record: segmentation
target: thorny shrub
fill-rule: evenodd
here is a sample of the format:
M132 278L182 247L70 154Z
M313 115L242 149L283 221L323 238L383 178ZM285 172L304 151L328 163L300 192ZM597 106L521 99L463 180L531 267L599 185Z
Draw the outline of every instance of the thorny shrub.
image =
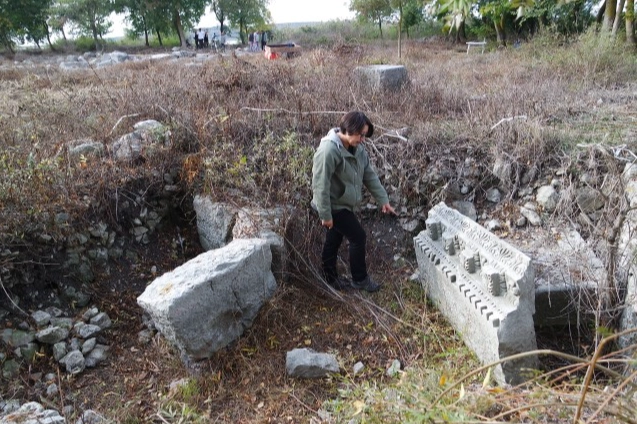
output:
M494 178L490 172L497 160L508 162L513 172L509 186L521 185L524 176L536 179L544 167L558 163L574 139L569 123L581 117L588 106L578 88L589 87L601 77L609 78L608 67L590 66L602 56L599 49L590 51L579 45L563 48L572 60L566 64L538 61L533 44L514 51L501 51L483 55L459 54L444 44L410 40L404 42L402 62L408 67L410 83L398 92L379 92L361 84L353 70L358 65L395 62L396 49L357 45L342 39L330 48L322 48L292 60L267 61L260 55L227 55L186 67L178 62L136 61L109 68L70 72L44 67L23 68L20 73L2 69L0 112L0 143L3 153L0 179L3 189L0 198L6 216L2 229L3 236L23 230L28 222L45 222L50 231L57 231L52 222L56 213L64 211L76 217L114 202L114 192L139 178L156 179L157 170L179 170L184 193L206 192L217 198L237 197L239 203L252 200L308 206L312 151L329 128L335 126L343 113L353 109L365 110L378 129L367 148L395 205L408 212L447 199L450 183L464 184L467 163L474 167L470 198L478 201ZM87 138L110 145L130 131L135 120L154 118L171 127L172 147L139 163L116 163L109 157L70 158L66 146ZM628 78L630 71L622 66L622 75Z

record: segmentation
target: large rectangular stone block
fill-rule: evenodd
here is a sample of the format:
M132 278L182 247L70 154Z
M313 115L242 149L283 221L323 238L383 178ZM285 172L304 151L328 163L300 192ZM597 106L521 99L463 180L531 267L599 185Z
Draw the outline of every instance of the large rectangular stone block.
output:
M535 310L534 271L530 258L498 238L478 224L441 202L429 211L425 230L413 239L423 288L452 325L460 332L465 342L485 364L519 353L531 351L537 349L533 317ZM537 357L531 356L519 360L507 361L496 367L494 375L499 382L514 384L524 381L537 366Z
M370 65L366 66L361 66L354 68L362 84L370 87L374 90L384 90L395 91L399 90L409 83L407 69L402 65Z

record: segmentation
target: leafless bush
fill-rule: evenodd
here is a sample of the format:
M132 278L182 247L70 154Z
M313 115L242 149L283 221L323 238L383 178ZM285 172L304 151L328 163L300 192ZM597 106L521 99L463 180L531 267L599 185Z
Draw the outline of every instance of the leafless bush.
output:
M543 168L558 161L565 138L555 123L565 125L579 110L580 101L570 88L581 76L555 73L549 64L539 64L524 55L506 52L483 55L459 54L441 44L412 41L406 42L403 60L408 69L411 84L400 92L381 93L360 85L351 69L361 64L390 63L395 60L395 47L360 46L343 40L329 49L309 50L294 60L267 61L261 56L228 56L194 63L140 61L109 68L70 72L41 67L18 72L3 68L0 137L3 150L2 183L16 188L3 192L4 234L14 231L30 220L50 219L56 211L83 211L95 193L112 193L117 186L150 173L156 168L180 168L183 188L192 191L204 190L216 196L227 196L233 191L279 203L306 204L309 198L310 152L346 110L363 109L380 129L368 148L395 201L412 206L426 205L451 178L457 178L457 167L467 158L477 161L483 173L491 170L496 160L504 158L514 166L514 183L519 184L525 174L539 175ZM108 158L70 159L64 152L70 142L87 138L110 145L132 129L134 121L154 118L170 126L173 146L166 153L147 160L144 165L115 163ZM497 124L503 119L525 115L526 119ZM409 136L395 136L406 127Z

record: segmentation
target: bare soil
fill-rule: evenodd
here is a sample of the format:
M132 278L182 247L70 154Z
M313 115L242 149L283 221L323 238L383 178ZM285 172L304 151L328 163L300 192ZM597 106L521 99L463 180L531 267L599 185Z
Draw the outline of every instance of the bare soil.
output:
M407 294L421 296L419 286L406 280L415 270L415 261L409 258L411 238L401 227L397 219L373 214L362 219L368 233L370 272L385 285L379 293L371 294L356 291L334 292L323 286L320 280L305 276L292 276L289 282L280 284L275 297L262 309L252 327L238 340L208 360L187 364L181 361L177 353L159 334L148 344L140 344L137 334L145 328L142 311L135 300L156 276L168 271L201 252L195 226L179 229L186 241L181 255L176 255L171 236L177 228L165 228L146 246L138 247L139 261L133 265L124 259L109 266L108 272L101 273L91 286L93 305L108 313L115 324L102 335L103 342L111 346L109 360L72 378L46 353L27 369L4 396L42 402L59 410L65 405L73 404L77 411L93 409L118 422L162 422L160 408L170 396L177 402L183 393L170 389L172 383L185 378L195 379L198 388L192 396L211 422L251 423L256 422L305 422L315 415L323 402L338 395L339 379L298 380L289 378L285 370L286 351L303 347L337 354L344 374L351 373L355 362L365 363L365 369L356 378L382 381L393 360L398 359L405 366L423 353L416 339L394 322L386 322L387 327L381 327L373 308L390 303ZM52 372L59 375L60 398L44 399L38 375ZM319 229L311 235L319 253L321 233ZM38 309L35 304L22 304L27 311ZM149 271L154 265L158 270L155 276ZM347 255L343 245L344 272ZM427 306L422 298L423 311Z

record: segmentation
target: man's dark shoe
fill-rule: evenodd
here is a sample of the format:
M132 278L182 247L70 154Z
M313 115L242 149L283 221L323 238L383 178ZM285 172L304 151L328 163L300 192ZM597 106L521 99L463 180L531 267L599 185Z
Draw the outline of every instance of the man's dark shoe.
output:
M342 277L338 277L333 281L328 284L335 289L340 291L345 290L351 289L352 287L352 283L349 279Z
M368 292L374 292L378 291L381 287L381 285L373 281L369 275L362 281L352 281L351 286L352 288L360 290L364 290Z

